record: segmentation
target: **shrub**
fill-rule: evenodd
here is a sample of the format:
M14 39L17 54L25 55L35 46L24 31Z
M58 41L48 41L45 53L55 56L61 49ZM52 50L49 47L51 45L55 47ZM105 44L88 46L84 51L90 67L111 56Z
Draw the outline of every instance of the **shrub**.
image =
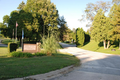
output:
M17 47L18 47L16 43L8 43L8 49L9 53L15 51L16 51Z
M44 51L49 57L50 55L51 57L52 53L57 53L57 48L58 50L60 46L59 45L59 44L54 36L56 35L51 34L49 37L49 35L45 38L44 36L42 39L43 43L42 46L44 50Z
M82 47L84 44L85 39L85 35L83 29L81 28L77 28L76 33L76 43L77 47Z
M9 54L13 57L17 57L21 58L26 57L30 57L34 56L30 53L17 52L15 52L15 51Z
M46 56L46 53L42 53L38 52L33 55L37 56Z

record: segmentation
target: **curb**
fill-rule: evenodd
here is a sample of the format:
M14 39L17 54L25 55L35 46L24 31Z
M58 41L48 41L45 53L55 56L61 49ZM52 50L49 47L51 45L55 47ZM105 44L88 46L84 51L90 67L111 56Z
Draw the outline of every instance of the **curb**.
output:
M63 75L70 72L74 69L74 65L72 65L61 69L49 72L44 74L40 74L31 76L23 77L25 78L20 78L8 79L9 80L50 80Z

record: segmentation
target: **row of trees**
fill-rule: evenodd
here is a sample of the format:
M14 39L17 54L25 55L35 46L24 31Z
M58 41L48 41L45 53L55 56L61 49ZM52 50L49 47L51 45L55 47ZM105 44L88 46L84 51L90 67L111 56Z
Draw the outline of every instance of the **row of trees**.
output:
M103 41L104 45L104 49L109 48L110 44L110 41L119 41L120 43L120 3L119 5L115 4L111 7L111 9L109 13L109 17L107 17L105 16L105 12L101 9L98 10L96 15L95 15L94 19L92 23L92 27L91 34L92 39L93 39L100 42ZM106 47L106 42L108 42L107 46Z
M58 32L59 31L64 30L66 27L68 30L68 27L64 25L66 24L65 20L62 20L62 17L59 17L58 10L56 9L56 5L49 0L27 0L27 1L26 5L24 2L20 3L17 9L19 10L12 11L10 14L10 17L9 15L5 15L3 18L3 23L1 23L2 25L7 24L8 24L8 28L7 26L5 26L1 28L2 34L4 34L5 37L9 37L11 38L16 37L12 35L15 34L15 30L16 20L18 24L17 31L17 36L18 40L21 40L22 34L21 32L23 27L24 31L25 37L26 38L30 40L40 40L42 36L47 35L49 33L53 32L57 34ZM58 26L59 24L59 28ZM63 27L64 29L62 29Z
M55 5L49 0L27 0L27 1L26 5L22 0L22 3L20 3L17 9L19 10L12 11L10 14L11 15L5 15L3 18L3 23L0 24L2 24L1 28L2 34L6 37L14 38L15 37L14 33L15 35L15 30L16 20L18 24L17 31L17 36L18 40L21 40L22 34L21 32L23 28L24 30L24 37L29 40L41 40L44 35L49 35L47 34L53 32L59 36L60 40L63 41L71 41L72 39L76 40L75 34L75 30L74 32L68 28L67 23L65 20L64 16L60 17L58 13L58 10L57 10ZM8 24L8 28L6 25L4 24Z

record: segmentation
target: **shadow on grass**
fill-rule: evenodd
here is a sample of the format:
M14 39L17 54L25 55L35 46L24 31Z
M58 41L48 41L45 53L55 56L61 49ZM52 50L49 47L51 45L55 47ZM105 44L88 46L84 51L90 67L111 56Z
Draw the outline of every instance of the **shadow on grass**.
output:
M84 45L84 46L88 44L90 41L89 42L85 42Z

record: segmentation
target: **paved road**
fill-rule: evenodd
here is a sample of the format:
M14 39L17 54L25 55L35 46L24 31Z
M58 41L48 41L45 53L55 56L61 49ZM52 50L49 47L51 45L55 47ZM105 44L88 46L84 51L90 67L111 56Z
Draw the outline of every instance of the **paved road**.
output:
M0 38L0 47L7 47L7 45L1 43L2 40Z
M59 51L68 52L78 57L81 61L82 65L71 72L63 76L58 77L51 80L120 80L120 56L115 55L107 54L96 52L85 50L78 48L74 47L76 46L74 44L73 46L62 43L59 43L64 47L66 48L62 50L62 49Z

